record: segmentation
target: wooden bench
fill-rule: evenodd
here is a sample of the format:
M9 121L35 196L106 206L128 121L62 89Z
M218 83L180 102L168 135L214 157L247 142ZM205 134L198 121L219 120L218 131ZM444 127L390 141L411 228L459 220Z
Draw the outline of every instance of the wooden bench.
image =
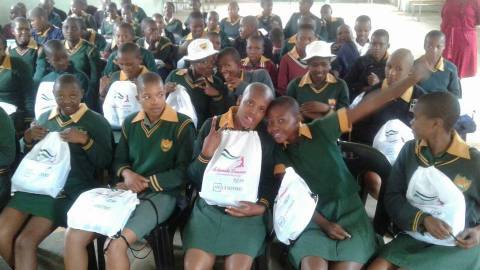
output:
M414 1L409 1L408 5L411 12L414 17L417 9L418 10L418 14L416 17L419 22L422 12L422 8L425 7L440 7L444 4L444 0L412 0Z

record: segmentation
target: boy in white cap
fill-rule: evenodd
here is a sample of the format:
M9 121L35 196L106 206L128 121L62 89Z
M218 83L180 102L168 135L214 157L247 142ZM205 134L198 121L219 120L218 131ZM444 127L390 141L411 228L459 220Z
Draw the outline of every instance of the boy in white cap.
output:
M296 99L299 104L302 115L306 120L311 120L322 117L332 110L336 110L345 107L349 105L348 88L344 81L336 77L330 72L331 64L335 57L331 52L329 44L323 41L314 41L306 46L306 56L301 60L306 61L308 68L308 72L303 76L291 81L287 89L287 95Z
M215 55L219 52L213 48L213 44L207 39L200 38L192 41L188 46L188 54L184 57L186 61L190 62L190 67L187 69L177 69L171 72L166 79L166 88L168 93L175 91L177 84L185 87L190 97L198 118L197 126L201 127L203 123L206 119L215 115L221 114L227 111L227 104L232 104L227 100L228 94L228 90L220 78L214 76Z

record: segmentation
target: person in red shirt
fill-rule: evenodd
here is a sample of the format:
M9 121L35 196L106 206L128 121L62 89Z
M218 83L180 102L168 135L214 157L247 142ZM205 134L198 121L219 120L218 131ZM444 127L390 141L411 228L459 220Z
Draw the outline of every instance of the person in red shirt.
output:
M307 71L307 65L299 60L305 57L305 50L306 46L316 39L316 36L313 28L305 26L301 26L296 36L296 44L291 51L282 57L279 68L277 83L277 87L279 95L285 95L287 87L290 81L294 80L295 78L303 76Z
M264 38L261 36L252 36L247 39L247 49L246 47L247 54L246 58L242 59L241 63L243 69L248 71L252 70L265 69L269 74L275 87L276 87L276 80L278 71L276 66L273 61L263 55L264 53Z

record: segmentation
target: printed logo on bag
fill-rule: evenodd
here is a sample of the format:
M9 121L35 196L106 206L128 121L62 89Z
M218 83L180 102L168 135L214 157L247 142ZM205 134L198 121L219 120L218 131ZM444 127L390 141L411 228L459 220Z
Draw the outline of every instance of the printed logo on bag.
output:
M53 101L54 99L48 95L46 94L42 94L41 97L42 100L47 101Z
M218 172L230 174L242 174L246 173L245 166L245 160L244 156L236 156L232 155L226 148L222 151L220 159L223 161L216 164L220 164L224 165L222 167L218 166L218 165L213 168L213 171Z
M243 190L242 187L236 186L225 185L221 183L214 183L213 186L213 192L231 191L236 191L241 192Z
M117 92L116 92L114 96L114 99L122 100L126 103L129 102L129 96L127 95L122 95L121 93Z
M43 162L54 163L56 159L56 155L49 152L48 149L40 149L40 150L37 155L35 159L40 162Z
M463 176L459 175L457 175L453 181L456 186L463 192L465 192L470 188L472 181Z
M416 104L418 100L419 99L412 99L410 103L409 112L413 112L413 109Z
M160 145L163 152L168 152L171 148L173 144L173 141L168 139L162 139L161 144L162 145Z

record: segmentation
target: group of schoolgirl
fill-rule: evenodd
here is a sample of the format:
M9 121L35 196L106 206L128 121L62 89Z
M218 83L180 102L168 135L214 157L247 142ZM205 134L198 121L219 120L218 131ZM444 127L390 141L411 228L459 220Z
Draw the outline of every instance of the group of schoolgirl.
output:
M425 55L415 62L410 52L402 48L388 56L388 32L379 29L372 34L367 54L356 59L344 80L330 68L343 46L333 55L331 46L322 41L314 41L319 34L313 27L299 25L312 25L311 18L295 14L284 30L297 27L296 44L285 56L305 65L305 73L294 77L287 82L286 96L275 98L279 93L268 73L244 69L252 63L243 59L241 50L226 48L219 52L208 37L203 37L192 16L189 21L192 38L185 45L185 58L190 67L171 71L164 82L154 71L157 66L149 51L134 44L134 31L130 23L119 24L115 32L116 49L110 56L101 78L97 97L93 94L92 73L85 75L85 70L95 66L82 58L77 68L72 59L83 41L78 38L77 20L69 19L63 25L65 41L49 40L41 47L44 63L48 72L37 82L53 82L54 107L38 115L26 131L23 123L16 129L24 153L28 154L51 133L58 133L62 141L68 143L71 167L61 192L56 196L15 191L0 215L0 254L14 269L37 269L37 245L59 226L67 226L67 213L79 195L100 185L94 172L112 168L118 181L117 188L131 191L142 199L117 237L107 239L105 256L108 269L129 269L128 248L171 215L186 182L191 182L200 192L183 232L184 269L212 269L217 257L225 257L225 269L250 269L254 259L263 253L269 231L265 220L274 204L278 187L287 168L292 167L319 198L310 222L288 251L293 266L300 269L475 269L480 267L478 252L480 241L478 191L478 152L463 141L454 129L460 113L457 97L461 94L455 67L440 56L445 42L443 33L431 31L425 38ZM360 125L370 125L377 129L387 121L396 118L411 124L416 139L406 143L393 167L383 201L394 224L402 231L394 240L382 247L376 237L358 194L359 189L343 160L337 141L344 132L372 138ZM465 200L464 225L460 231L452 229L453 225L412 203L406 193L414 176L420 168L435 168L458 189ZM256 195L254 199L227 204L208 199L202 184L211 184L212 176L223 179L212 167L219 164L220 156L238 160L235 168L254 168ZM88 108L103 102L115 81L134 81L140 110L123 119L118 144L114 146L111 125L103 116ZM88 261L86 246L98 236L94 232L68 227L65 239L65 269L87 269ZM2 108L1 113L2 130L0 176L8 180L8 168L16 157L14 125ZM8 83L27 74L16 67L26 63L4 52L7 44L2 39L0 76L4 75ZM195 113L196 121L172 108L166 101L167 97L179 91L186 91ZM253 135L255 143L244 148L228 149L228 137ZM32 121L35 101L28 101L28 87L11 101L19 100ZM269 44L263 39L251 37L243 43L247 54ZM412 237L417 233L441 240L450 240L450 245L435 245ZM18 34L17 42L28 43L19 49L32 49L30 36ZM252 146L257 153L256 166L240 157L249 157ZM29 23L15 18L16 28L26 28ZM356 105L349 107L353 97L362 95ZM311 2L300 1L300 11L304 10ZM145 35L144 45L156 37ZM157 23L144 20L146 29ZM37 9L41 22L45 12ZM243 29L240 34L244 41L247 34ZM352 42L347 37L337 42ZM232 26L233 18L223 26ZM324 22L313 22L325 28ZM243 44L239 38L233 44Z

